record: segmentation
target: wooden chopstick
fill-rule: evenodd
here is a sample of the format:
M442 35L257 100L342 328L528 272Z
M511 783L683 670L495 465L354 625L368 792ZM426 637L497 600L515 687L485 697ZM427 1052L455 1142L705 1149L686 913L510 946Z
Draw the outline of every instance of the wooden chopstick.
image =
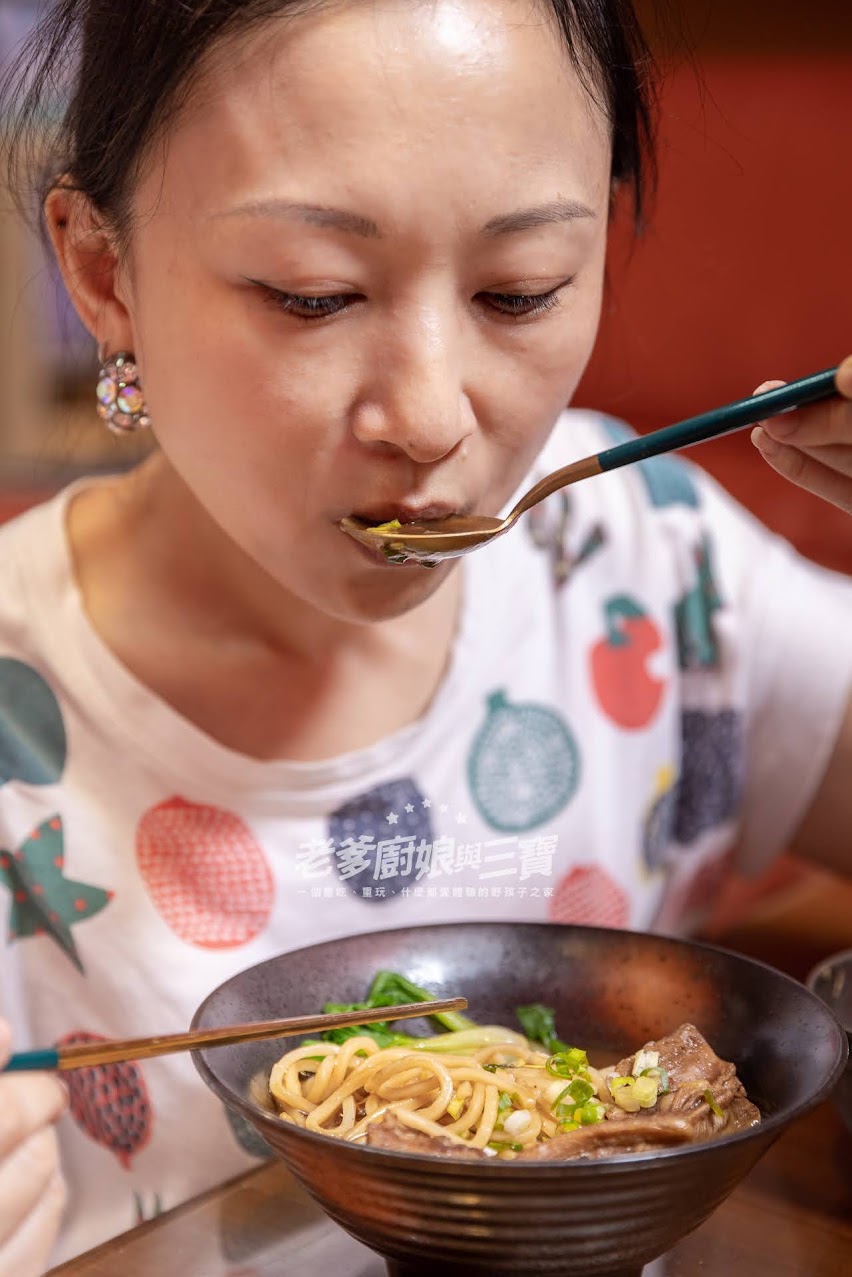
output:
M329 1030L342 1027L433 1015L440 1012L464 1010L468 1004L464 997L355 1011L309 1015L205 1029L154 1037L101 1041L13 1054L8 1059L2 1071L65 1070L118 1062L131 1061L190 1050Z

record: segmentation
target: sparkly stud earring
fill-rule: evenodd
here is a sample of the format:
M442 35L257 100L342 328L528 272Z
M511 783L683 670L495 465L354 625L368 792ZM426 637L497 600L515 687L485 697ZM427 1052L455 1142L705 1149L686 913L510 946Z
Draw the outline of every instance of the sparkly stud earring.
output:
M151 425L142 391L139 384L139 374L133 355L127 352L119 352L106 359L103 355L96 392L98 413L112 431L118 434L127 434Z

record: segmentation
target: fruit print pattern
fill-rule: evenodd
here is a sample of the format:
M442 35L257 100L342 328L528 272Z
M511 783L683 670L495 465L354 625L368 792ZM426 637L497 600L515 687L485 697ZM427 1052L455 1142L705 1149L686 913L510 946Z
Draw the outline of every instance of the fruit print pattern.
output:
M669 454L643 460L635 464L634 468L642 478L652 505L658 509L680 504L696 509L700 504L700 498L688 464ZM601 417L601 424L605 434L612 444L620 444L636 437L636 432L624 423L613 418Z
M744 747L741 715L732 709L713 713L697 710L684 710L682 717L682 756L680 777L677 782L673 830L674 839L683 846L694 843L704 832L733 818L740 802L742 782Z
M594 691L602 711L618 726L627 730L641 729L651 723L660 707L667 686L663 680L650 673L647 667L649 658L664 647L660 631L638 602L626 595L618 595L608 600L604 606L605 636L593 645L590 655L591 679Z
M7 657L0 659L0 785L16 780L31 785L47 785L57 782L63 773L67 752L66 733L59 704L50 686L34 668L22 661Z
M362 899L379 904L413 885L421 872L414 853L419 846L433 844L433 833L430 812L431 804L412 779L405 777L383 783L347 801L330 814L328 821L329 838L336 852L333 861L338 876L349 892ZM393 875L380 878L382 862L388 863L387 854L395 848L400 852ZM378 882L384 889L384 895L377 895L374 889L367 897L362 894L367 885L373 889Z
M720 652L713 622L713 614L722 607L722 600L715 583L712 562L712 548L709 538L705 537L695 553L697 580L693 588L682 597L675 609L675 620L679 665L682 670L715 669L720 666Z
M468 759L468 784L477 809L490 826L503 832L518 833L533 829L562 811L574 796L580 783L581 761L578 745L564 720L553 709L532 703L511 704L501 689L488 696L486 719L473 741Z
M568 534L571 520L572 508L569 494L563 491L555 494L550 501L534 507L527 516L525 524L535 546L549 554L551 561L551 577L556 589L561 591L576 569L606 543L606 537L602 524L595 524L586 536L576 553L572 554L568 546ZM554 527L551 523L553 509L558 509Z
M64 835L61 817L54 815L38 826L16 852L0 851L0 881L10 890L11 902L8 924L9 942L43 934L54 940L80 972L84 971L71 928L101 911L113 897L113 892L65 877Z
M670 859L668 853L671 844L677 806L678 792L676 781L675 769L670 765L658 769L654 795L643 824L642 835L642 854L645 865L652 872L664 868Z
M68 1071L63 1075L69 1091L71 1116L77 1125L94 1141L115 1155L123 1169L132 1170L131 1161L147 1144L151 1137L153 1114L147 1086L139 1062L125 1062L86 1067ZM100 1035L81 1031L69 1033L55 1043L57 1049L79 1044L105 1041Z
M618 928L627 927L629 920L629 905L627 894L609 874L597 864L575 866L558 883L549 904L548 913L549 919L554 922Z
M192 803L177 796L146 810L136 829L136 853L138 868L154 905L166 925L185 942L206 949L232 949L250 942L268 924L274 901L274 882L266 856L246 825L237 815L216 807Z

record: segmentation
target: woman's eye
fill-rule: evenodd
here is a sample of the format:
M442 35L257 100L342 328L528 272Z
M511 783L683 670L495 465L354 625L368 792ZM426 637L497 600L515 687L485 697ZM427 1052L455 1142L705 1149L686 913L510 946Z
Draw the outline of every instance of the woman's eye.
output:
M542 294L519 294L487 292L480 295L491 308L503 314L513 317L523 317L540 314L552 310L560 304L559 294L565 285L560 286Z
M346 309L359 298L357 294L302 295L273 288L267 285L260 285L267 301L281 310L303 320L319 320L337 314Z

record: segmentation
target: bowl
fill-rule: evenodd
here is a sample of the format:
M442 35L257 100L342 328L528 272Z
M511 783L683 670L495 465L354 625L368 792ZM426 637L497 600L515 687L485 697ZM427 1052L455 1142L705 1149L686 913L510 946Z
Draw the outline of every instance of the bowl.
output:
M352 1144L286 1124L249 1097L250 1083L296 1042L292 1039L202 1050L193 1054L200 1075L224 1103L247 1119L336 1224L386 1258L392 1277L479 1277L523 1273L527 1277L637 1277L642 1268L707 1218L790 1123L824 1099L842 1073L849 1052L846 1037L834 1016L812 992L772 968L715 947L647 934L554 924L473 923L413 927L355 936L286 953L239 973L210 994L194 1016L193 1028L317 1011L325 1002L362 1000L376 970L397 970L438 996L466 995L473 1020L513 1025L515 1007L537 1001L554 1007L559 1035L585 1048L606 1048L613 1060L689 1020L696 1025L721 1057L733 1060L749 1095L764 1115L761 1124L723 1139L656 1152L601 1159L534 1163L446 1159Z
M845 1030L852 1050L852 949L830 956L811 971L806 980L806 984L834 1013ZM847 1129L852 1133L852 1062L848 1062L834 1093L834 1101Z

